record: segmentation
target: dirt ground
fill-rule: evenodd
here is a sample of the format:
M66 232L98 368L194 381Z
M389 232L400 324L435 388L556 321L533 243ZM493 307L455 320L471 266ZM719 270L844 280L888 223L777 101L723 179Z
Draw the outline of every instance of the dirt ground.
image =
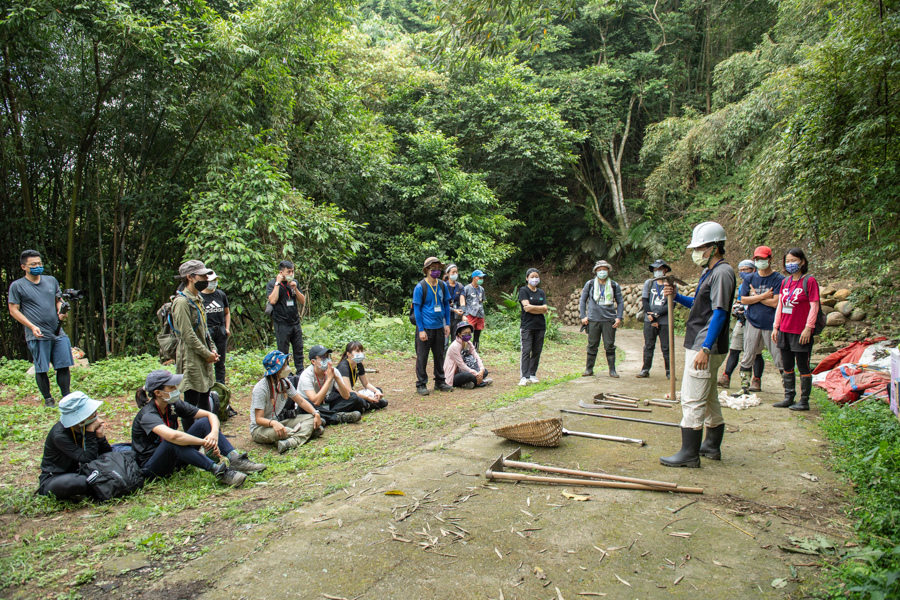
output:
M368 459L334 466L322 475L336 490L273 520L239 525L229 519L212 525L204 537L205 553L189 560L159 563L135 553L115 556L102 565L95 579L78 589L87 598L545 598L676 598L702 594L724 599L801 597L818 583L821 564L817 557L785 552L790 539L822 535L839 544L850 543L850 525L843 513L844 497L851 492L828 470L813 413L802 415L770 407L779 392L774 376L764 377L763 405L743 411L723 409L728 423L721 463L704 459L702 469L667 469L657 459L678 450L679 429L571 415L563 417L567 429L642 438L644 447L566 436L557 448L522 447L526 461L703 487L703 495L487 481L483 474L493 461L519 447L490 433L498 425L554 416L601 391L614 391L644 398L663 396L668 386L659 364L648 379L637 379L642 339L639 331L621 331L617 341L627 357L618 369L623 378L577 378L488 413L475 393L434 394L425 400L406 396L412 383L393 382L409 400L399 400L373 422L400 424L400 416L442 420L443 426L401 428L389 444L374 435L372 443L396 448L382 460ZM306 483L237 490L249 510L303 490ZM583 350L579 343L549 362L543 378L580 368ZM654 408L646 418L677 423L680 409ZM204 511L197 507L181 517L194 518ZM508 365L496 371L508 377L514 370ZM514 385L498 377L497 389Z

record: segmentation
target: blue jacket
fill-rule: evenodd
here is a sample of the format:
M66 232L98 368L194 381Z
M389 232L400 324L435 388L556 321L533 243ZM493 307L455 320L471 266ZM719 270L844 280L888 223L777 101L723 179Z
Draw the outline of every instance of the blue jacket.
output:
M450 307L449 303L450 293L446 283L438 279L436 288L429 286L427 281L423 287L420 281L415 288L413 296L413 307L418 331L430 329L439 329L450 323ZM435 306L440 308L439 312L435 310ZM435 288L438 292L435 298Z

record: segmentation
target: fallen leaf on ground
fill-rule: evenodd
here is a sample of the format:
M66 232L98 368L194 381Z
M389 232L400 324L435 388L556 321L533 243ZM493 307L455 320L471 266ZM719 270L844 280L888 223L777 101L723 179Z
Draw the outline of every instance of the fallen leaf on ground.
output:
M820 479L816 476L809 473L801 473L800 476L801 477L810 481L814 482L818 482L819 480Z
M779 579L775 579L771 582L771 586L776 589L780 589L786 587L787 583L786 579L782 578L777 578Z
M545 573L544 572L541 568L536 566L533 571L536 577L540 580L544 580L547 578Z
M564 490L561 494L568 499L579 501L587 501L591 498L588 496L581 495L570 493Z
M385 492L384 496L385 495L389 495L404 496L406 495L403 491L399 490L392 490Z
M712 561L714 565L726 568L732 568L728 566L715 560Z

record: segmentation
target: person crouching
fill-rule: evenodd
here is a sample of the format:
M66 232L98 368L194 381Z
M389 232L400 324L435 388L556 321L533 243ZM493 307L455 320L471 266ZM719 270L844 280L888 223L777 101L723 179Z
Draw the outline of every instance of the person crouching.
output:
M146 479L166 477L189 464L215 475L218 481L239 488L244 482L248 473L264 471L266 466L249 460L246 453L239 453L219 431L220 424L217 415L182 401L180 392L177 387L184 377L165 370L155 370L148 374L143 388L138 391L138 402L141 407L132 424L132 446ZM178 431L179 419L189 419L194 422L187 431ZM225 456L229 461L217 464L210 459L204 451L209 452L215 456Z
M447 356L444 363L445 381L447 385L469 389L491 385L493 382L490 378L474 345L471 341L475 327L467 322L461 322L457 327L454 340L449 346Z

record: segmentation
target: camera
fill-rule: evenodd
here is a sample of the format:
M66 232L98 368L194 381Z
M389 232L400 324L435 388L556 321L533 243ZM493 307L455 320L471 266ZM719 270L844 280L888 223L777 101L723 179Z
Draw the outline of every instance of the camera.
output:
M59 313L62 314L67 314L70 307L70 301L76 301L83 298L83 291L69 288L56 293L56 297L62 301Z

